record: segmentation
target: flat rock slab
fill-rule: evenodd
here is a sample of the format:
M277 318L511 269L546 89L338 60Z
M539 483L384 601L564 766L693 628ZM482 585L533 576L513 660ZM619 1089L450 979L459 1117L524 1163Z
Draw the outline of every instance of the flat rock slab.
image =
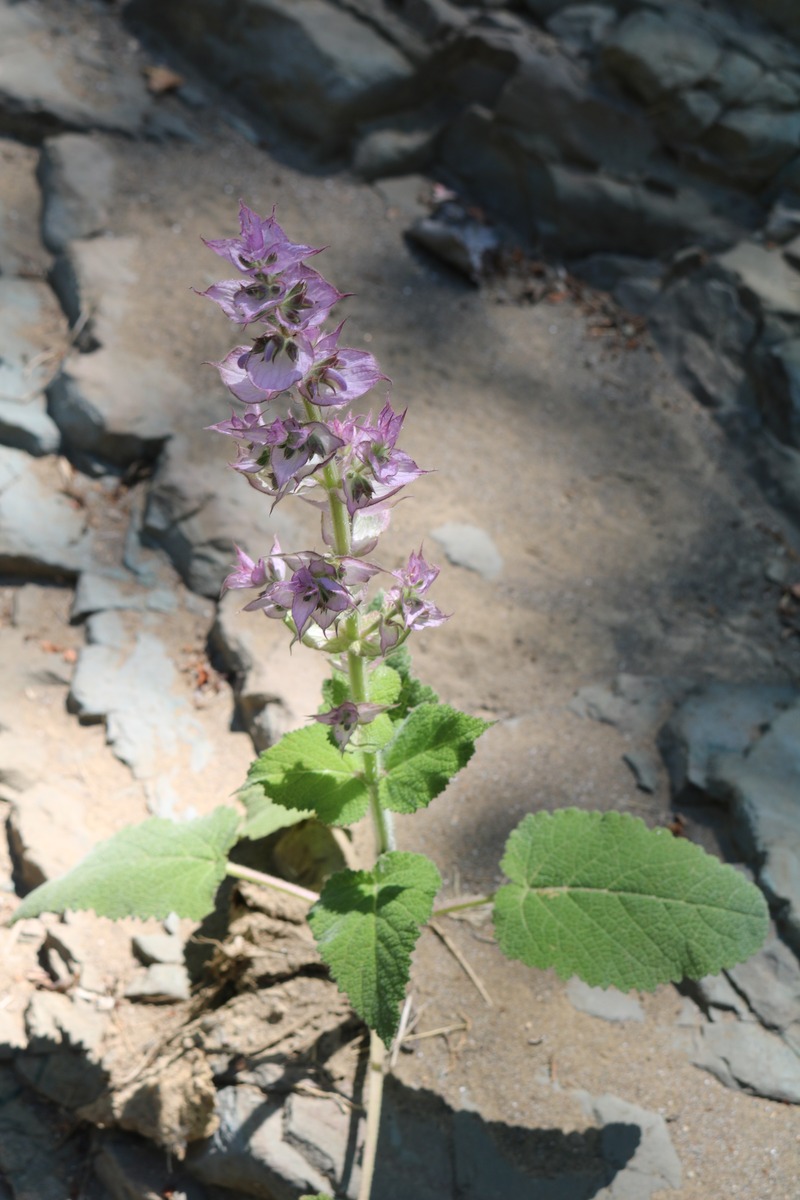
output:
M605 1156L614 1164L619 1166L620 1171L608 1188L598 1193L598 1200L646 1200L652 1193L661 1189L680 1189L682 1180L682 1173L680 1161L672 1145L664 1118L660 1114L649 1111L612 1095L607 1094L597 1097L583 1096L585 1110L603 1126L602 1144ZM636 1141L630 1135L638 1130Z
M0 128L29 137L65 129L106 129L130 134L141 130L150 104L143 80L123 62L115 62L113 71L106 59L86 53L81 60L72 54L69 40L58 36L57 30L49 28L44 14L28 6L3 4L0 8Z
M573 978L567 984L566 995L574 1007L588 1014L611 1022L644 1021L644 1012L638 1000L633 995L625 994L612 987L606 989L598 987L591 987L578 978Z
M82 513L61 491L63 484L55 463L51 458L34 460L20 450L0 447L0 570L14 574L71 578L90 565L92 554L92 540Z
M56 373L59 359L66 348L66 322L51 289L44 283L31 280L1 277L0 282L0 344L2 351L0 362L0 400L24 404L41 393Z
M659 733L659 746L669 771L674 794L679 794L688 785L705 791L712 762L717 755L728 753L743 753L775 718L798 698L797 690L789 684L781 683L735 684L714 682L691 696L679 707Z
M704 1027L700 1033L693 1052L692 1060L696 1065L709 1071L727 1086L772 1099L800 1105L800 1056L783 1039L753 1023L729 1020L722 1020Z
M759 882L769 897L785 936L796 951L800 951L800 704L796 703L778 717L747 754L720 754L715 760L707 789L711 794L730 804L735 823L736 835L745 853L759 863Z
M357 119L375 116L409 86L415 74L407 58L371 26L348 11L317 0L245 0L237 7L236 18L220 29L218 6L208 0L176 0L168 6L153 0L138 0L130 6L132 15L179 39L183 49L213 67L216 80L233 88L264 115L277 110L286 123L308 137L326 142L328 150L343 144Z
M439 542L450 562L476 572L488 580L494 580L501 574L503 567L503 560L493 540L485 530L469 524L457 522L449 522L432 530L431 536Z
M34 148L0 137L0 276L44 277L50 265L50 255L46 252L39 234L38 216L41 205L40 191L36 181L37 153Z
M55 253L65 250L70 241L97 236L108 224L113 196L115 166L113 156L100 138L94 135L69 133L45 139L38 171L43 200L42 231L45 244Z

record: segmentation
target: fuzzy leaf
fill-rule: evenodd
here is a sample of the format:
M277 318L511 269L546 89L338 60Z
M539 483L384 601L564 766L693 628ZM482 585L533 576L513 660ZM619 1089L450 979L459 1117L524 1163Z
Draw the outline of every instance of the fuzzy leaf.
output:
M388 1046L396 1033L399 1022L399 1011L409 979L411 956L422 927L430 917L434 898L441 884L439 873L433 863L423 855L390 851L381 856L372 871L343 871L333 876L324 887L320 899L310 911L309 921L321 955L342 991L346 993L354 1009Z
M538 968L553 967L563 979L575 974L592 986L651 990L661 983L713 974L748 958L763 943L768 927L767 905L761 892L732 867L705 853L700 847L663 829L649 830L640 819L614 812L601 813L567 809L555 812L528 815L509 837L501 868L512 882L500 888L495 897L494 921L498 945L508 957Z
M274 746L263 752L251 766L245 787L261 788L262 794L278 805L291 810L302 810L304 817L314 813L324 823L334 825L350 825L365 815L369 804L369 795L363 780L356 775L363 767L362 756L356 752L343 753L329 740L327 726L316 723L300 730L287 734Z
M384 664L379 664L370 671L368 678L367 693L369 701L373 703L389 706L394 704L400 695L402 687L402 680L397 671Z
M151 818L138 825L128 827L94 848L85 859L63 877L44 883L28 895L16 911L15 920L48 912L93 909L98 915L116 919L129 916L162 919L173 911L184 917L200 919L213 910L215 893L225 874L228 853L238 837L239 816L231 807L220 807L206 817L184 822L174 822L160 818Z
M310 810L291 810L275 803L266 796L261 785L246 783L237 794L247 810L247 817L240 831L240 837L255 840L266 837L281 829L289 827L314 815Z
M402 688L392 715L397 720L403 720L413 708L425 703L437 703L439 698L432 687L423 684L413 676L411 669L411 657L407 647L403 646L386 657L385 664L393 669L400 675L402 682Z
M449 781L473 756L475 740L490 726L487 722L441 704L424 704L411 711L384 752L383 765L386 775L380 780L379 797L383 806L399 813L410 813L425 806L443 790Z

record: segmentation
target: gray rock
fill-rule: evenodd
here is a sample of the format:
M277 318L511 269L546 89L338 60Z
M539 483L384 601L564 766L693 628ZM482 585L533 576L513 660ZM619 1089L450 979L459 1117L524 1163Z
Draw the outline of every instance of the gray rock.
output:
M415 71L405 56L366 23L347 11L318 0L244 0L237 10L237 21L227 24L225 39L212 37L219 13L213 0L178 0L167 7L153 0L136 0L130 7L132 15L179 39L184 51L198 56L206 66L212 66L217 84L232 88L254 108L260 107L273 118L276 111L288 126L325 147L327 152L340 148L358 120L377 117L404 99Z
M779 440L796 448L800 447L800 338L792 338L775 345L765 345L758 356L756 371L759 384L759 392L766 423Z
M286 1100L284 1120L284 1137L287 1143L297 1149L311 1166L330 1179L339 1181L344 1177L348 1158L352 1156L351 1116L333 1099L304 1095L294 1092ZM357 1149L363 1141L365 1121L361 1120L355 1139ZM358 1183L359 1176L356 1172L351 1179L349 1191L353 1192Z
M267 1200L294 1200L299 1192L313 1193L330 1191L330 1182L283 1138L283 1111L280 1101L266 1099L259 1089L245 1085L222 1088L217 1094L217 1107L220 1123L217 1132L201 1146L191 1146L187 1158L187 1169L202 1182L215 1184Z
M86 353L115 341L126 319L132 290L138 279L137 265L140 260L138 239L131 237L102 237L70 243L65 251L55 261L51 275L52 284L71 326L81 326L78 345ZM124 378L124 367L118 377L118 382Z
M498 578L503 569L503 560L499 553L493 540L486 531L470 524L455 522L449 522L432 530L432 536L440 543L449 561L455 565L464 567L479 574L485 579L490 581Z
M177 963L156 962L134 977L125 989L125 995L129 1000L162 1003L169 1003L188 1000L191 996L189 975L186 967Z
M433 215L420 218L412 224L407 233L410 239L466 276L474 283L478 283L489 273L500 247L499 235L494 228L471 217L461 205L455 202L448 202L438 208Z
M211 748L205 740L202 729L185 698L175 694L177 672L163 643L151 633L143 630L121 650L103 643L84 646L79 656L68 697L68 706L87 723L106 721L108 740L118 758L129 765L137 778L152 778L166 757L174 756L182 746L187 748L192 770L200 771L209 759Z
M747 754L723 754L715 759L707 784L709 793L730 804L735 824L735 834L745 853L759 863L759 882L774 907L785 937L796 950L800 949L800 705L796 704L775 719L770 727Z
M358 175L367 180L373 180L412 173L425 169L433 161L438 128L411 128L383 127L369 130L356 143L352 156L352 166Z
M709 1071L726 1086L769 1098L796 1104L800 1103L800 1058L784 1040L755 1024L736 1021L721 1021L704 1027L697 1038L692 1057L694 1064Z
M588 53L601 44L618 17L615 9L606 5L593 3L583 4L569 4L550 17L546 23L548 30L568 48L581 53Z
M800 115L796 112L774 112L756 108L742 108L729 110L719 117L700 139L698 144L722 160L725 176L752 186L769 182L779 169L795 158L800 142Z
M65 444L71 451L91 456L118 467L155 459L172 432L174 410L187 402L188 388L162 363L153 359L145 360L115 348L105 347L90 354L73 354L68 358L60 375L53 381L48 391L50 414L60 430ZM153 395L159 395L159 405L152 404Z
M748 1005L766 1027L783 1034L792 1029L795 1038L800 1030L800 964L797 957L780 939L772 937L755 955L745 962L732 968L726 973L736 988L746 999Z
M566 996L574 1007L581 1011L609 1022L644 1021L644 1012L638 1000L632 995L622 993L616 988L591 987L578 978L571 978L566 987Z
M32 398L27 402L22 402L0 399L0 444L6 445L25 451L29 454L39 456L55 453L59 448L61 437L58 427L48 414L46 400L43 394Z
M104 129L128 133L140 132L150 103L143 81L138 72L117 61L112 72L105 61L78 60L64 54L58 28L51 29L52 42L46 47L42 34L47 32L47 12L20 5L4 5L0 11L0 117L7 132L37 140L45 133L74 129Z
M92 540L83 516L60 491L63 484L51 459L34 460L20 450L0 447L0 570L9 573L24 573L28 575L73 578L90 563Z
M85 571L80 575L74 596L70 616L72 621L77 621L91 614L112 610L142 611L148 607L149 592L124 572L116 571L112 574L103 574L97 571Z
M41 242L35 216L40 206L40 193L36 178L37 151L32 147L0 136L0 160L2 164L3 187L0 196L0 275L34 278L45 278L50 265L50 257Z
M682 1177L681 1165L670 1139L666 1124L662 1116L608 1094L595 1097L578 1090L577 1095L585 1111L604 1127L602 1139L603 1154L608 1161L620 1169L605 1194L609 1200L646 1200L655 1191L668 1188L677 1190L681 1187ZM632 1157L630 1153L631 1141L628 1130L631 1126L639 1131L639 1140Z
M718 259L718 267L722 275L738 287L741 298L749 305L752 311L777 316L800 318L800 274L790 267L779 250L771 250L754 242L744 241L724 254Z
M93 1161L94 1174L108 1190L111 1200L160 1200L167 1195L177 1200L226 1200L225 1196L214 1197L201 1185L187 1175L166 1152L138 1138L115 1131L103 1137Z
M747 1019L750 1015L748 1004L733 986L724 972L713 976L707 976L695 981L686 981L683 987L693 995L704 1011L709 1012L713 1021L717 1015L710 1010L734 1012L741 1018Z
M674 794L679 795L688 785L705 791L713 761L717 755L730 752L743 753L760 735L761 731L798 698L797 690L788 684L733 684L714 682L692 695L682 703L659 733L659 746L668 769Z
M719 57L720 46L707 27L695 19L687 12L677 9L659 12L642 9L626 17L607 39L604 50L604 59L607 69L648 104L655 103L665 95L687 89L709 77Z
M92 237L102 232L108 224L113 194L114 159L98 137L78 134L65 134L45 140L39 166L39 176L43 197L42 231L45 244L55 253L63 251L72 240Z
M63 315L59 310L50 289L45 283L24 279L5 278L0 278L0 345L2 349L0 360L0 400L21 405L30 402L43 391L55 373L59 356L66 343L66 329Z
M142 934L133 936L132 945L135 954L146 965L159 963L164 964L182 964L184 960L184 945L180 937L163 934Z
M47 1054L56 1047L63 1046L80 1051L87 1055L96 1055L105 1033L108 1022L108 1014L100 1013L91 1007L77 1004L67 996L54 992L37 991L33 993L25 1012L25 1022L28 1039L28 1049L31 1054Z

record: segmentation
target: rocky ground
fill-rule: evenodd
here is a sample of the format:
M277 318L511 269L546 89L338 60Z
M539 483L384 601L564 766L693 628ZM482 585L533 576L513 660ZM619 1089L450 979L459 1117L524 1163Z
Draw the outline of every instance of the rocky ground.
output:
M254 751L313 712L323 667L309 654L289 654L280 629L217 595L235 541L261 554L276 530L287 547L314 544L315 523L287 501L273 514L225 468L225 448L202 428L229 410L225 394L204 362L228 351L232 333L215 308L192 293L217 279L217 264L198 239L233 233L238 196L262 212L274 204L291 237L328 247L324 272L354 297L346 302L349 344L371 347L407 408L407 450L433 471L396 512L384 555L393 567L421 542L443 565L436 599L454 619L416 642L415 666L446 700L495 721L469 767L429 810L399 824L400 845L435 857L450 897L492 887L505 837L524 811L570 804L625 810L696 840L753 873L769 897L776 922L766 949L748 965L695 986L623 998L503 961L481 920L450 921L423 937L414 961L412 1027L394 1066L378 1195L507 1200L509 1196L793 1200L800 1166L800 908L798 818L800 537L786 512L770 503L752 475L759 444L734 441L676 379L640 319L561 269L510 249L480 288L404 237L413 223L441 217L442 191L420 174L365 183L344 170L323 170L275 130L267 138L201 74L171 75L106 5L0 3L0 645L0 803L9 843L0 853L0 907L10 917L24 891L76 863L97 840L149 814L179 817L210 811L240 785ZM332 1185L350 1195L357 1181L361 1031L319 968L298 911L243 889L228 928L115 924L83 914L0 927L0 1188L16 1200L255 1196L285 1198ZM273 865L312 883L318 858L360 851L306 841L271 846ZM759 294L780 311L796 284L758 261Z

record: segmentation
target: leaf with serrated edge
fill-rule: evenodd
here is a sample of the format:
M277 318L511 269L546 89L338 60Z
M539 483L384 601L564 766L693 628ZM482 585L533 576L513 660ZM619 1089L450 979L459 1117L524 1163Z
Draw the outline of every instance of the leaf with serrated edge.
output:
M333 876L324 887L320 899L309 912L309 920L321 956L342 991L346 993L353 1008L388 1046L396 1033L399 1022L399 1011L409 979L411 956L421 929L430 917L434 898L441 884L440 876L434 864L424 855L400 852L390 852L381 856L372 871L343 871Z
M292 810L310 810L324 823L334 825L350 825L366 815L369 804L369 794L365 784L358 774L363 766L362 755L349 752L344 754L328 739L328 727L317 723L286 735L274 746L263 752L250 768L246 786L256 785L262 788L265 795L277 804Z
M542 969L552 966L563 979L576 974L591 986L651 990L661 983L713 974L748 958L763 943L768 927L768 909L762 893L733 868L706 854L700 847L663 829L649 830L640 819L616 812L601 813L569 809L526 816L509 838L501 868L512 882L500 888L495 896L494 921L499 946L508 957Z
M411 712L399 728L394 739L384 750L382 766L386 774L380 781L379 798L384 807L400 813L410 813L426 805L444 790L450 780L473 757L475 740L489 727L489 723L444 705L424 704Z
M264 838L281 829L290 827L314 815L310 810L291 810L275 803L268 798L260 785L245 784L239 791L238 795L247 812L247 817L240 831L240 837L252 840Z
M15 913L15 920L48 912L91 909L101 916L117 919L130 916L163 919L173 910L180 916L199 920L213 910L215 894L225 874L228 853L238 836L239 816L232 808L224 807L193 821L175 822L155 817L124 829L105 842L96 846L83 861L61 878L44 883L26 897Z

